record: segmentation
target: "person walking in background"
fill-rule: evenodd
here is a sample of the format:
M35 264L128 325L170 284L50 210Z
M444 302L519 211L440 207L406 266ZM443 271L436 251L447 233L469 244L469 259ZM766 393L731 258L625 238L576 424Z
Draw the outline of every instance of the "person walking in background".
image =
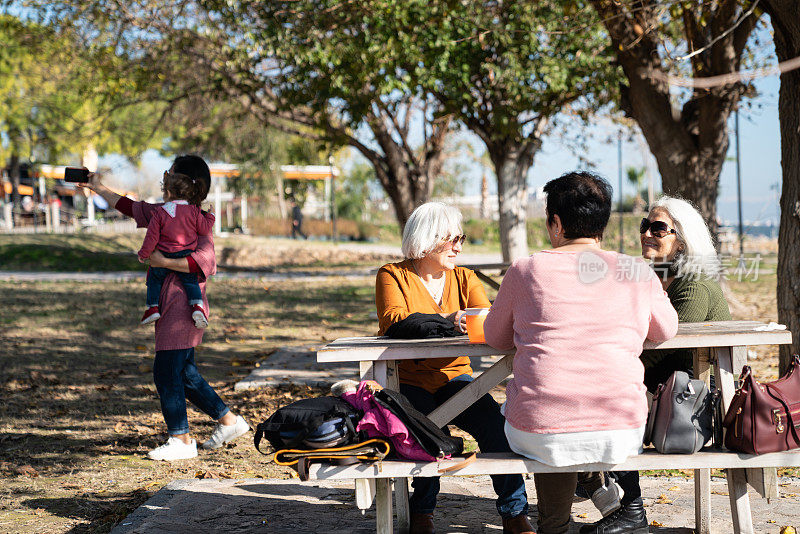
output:
M302 228L303 216L302 211L296 199L293 198L291 202L292 204L292 220L291 239L297 239L298 233L303 239L307 239L307 235L303 233Z
M248 423L240 416L234 415L200 373L195 362L195 348L202 341L204 330L196 328L191 315L191 309L177 274L192 272L197 274L205 311L209 309L205 294L206 277L216 273L214 245L210 235L199 235L195 251L183 258L168 258L156 249L149 257L150 265L176 271L166 275L160 297L161 318L155 322L155 356L153 364L153 375L169 437L166 443L150 451L147 456L152 459L171 461L197 457L197 444L190 434L186 402L187 398L199 409L217 422L210 438L201 446L206 449L215 449L245 434L249 429ZM99 195L123 214L133 218L139 227L147 227L161 205L132 200L117 194L103 185L100 174L91 173L86 187ZM211 181L209 168L202 158L192 155L178 156L167 172L171 174L183 174L203 183L201 200L207 196Z
M654 272L640 259L601 249L600 243L611 212L612 189L606 180L587 172L572 172L546 183L546 226L552 248L515 261L506 273L484 324L485 343L500 350L516 350L513 362L513 379L507 383L504 408L506 436L512 451L550 466L576 466L573 473L535 473L539 534L564 534L570 530L572 504L582 464L617 464L641 452L648 409L643 379L645 370L639 358L644 340L665 341L677 334L678 318ZM590 495L604 488L601 475L580 477ZM643 534L648 531L648 523L639 521L624 532ZM635 276L626 276L626 267L631 267Z

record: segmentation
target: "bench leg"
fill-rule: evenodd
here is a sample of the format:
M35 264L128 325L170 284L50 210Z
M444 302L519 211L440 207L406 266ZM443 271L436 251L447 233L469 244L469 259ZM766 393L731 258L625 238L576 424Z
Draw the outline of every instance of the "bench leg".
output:
M393 530L392 491L391 485L392 480L388 478L378 478L376 482L376 530L377 534L392 534Z
M395 503L399 534L408 534L410 527L410 513L408 496L409 492L408 487L408 479L405 477L401 477L394 480Z
M374 479L355 479L355 495L357 507L363 512L371 507L376 495L376 485Z
M710 517L711 513L710 498L710 469L694 469L695 500L695 530L696 534L710 534Z
M698 534L710 534L710 515L711 511L710 500L710 469L694 469L695 498L695 532ZM707 348L698 348L693 351L693 356L695 375L698 379L703 380L710 388L710 350Z
M759 493L760 496L770 502L770 499L778 498L777 473L777 468L748 468L746 472L747 481L750 486Z
M746 474L745 469L727 469L727 478L733 525L734 534L754 534L751 512L747 488Z

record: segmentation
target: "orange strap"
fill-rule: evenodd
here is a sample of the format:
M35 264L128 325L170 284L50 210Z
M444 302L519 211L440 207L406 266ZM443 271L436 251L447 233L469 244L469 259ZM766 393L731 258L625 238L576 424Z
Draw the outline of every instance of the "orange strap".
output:
M462 461L458 463L448 467L438 470L439 473L446 473L462 469L464 467L472 463L476 460L476 453L474 452L468 456Z

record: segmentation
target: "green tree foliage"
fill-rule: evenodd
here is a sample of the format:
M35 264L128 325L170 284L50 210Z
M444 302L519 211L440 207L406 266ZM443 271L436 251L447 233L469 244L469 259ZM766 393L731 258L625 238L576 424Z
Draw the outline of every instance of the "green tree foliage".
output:
M443 142L451 121L436 114L437 105L412 91L396 75L385 52L384 35L376 31L383 17L395 8L386 1L373 13L357 4L343 4L334 1L288 0L281 2L186 0L117 2L65 0L56 1L30 0L23 3L36 9L40 16L58 24L78 27L96 46L110 46L128 61L124 70L134 83L131 91L121 91L122 101L145 91L149 100L172 103L194 94L238 105L265 125L288 133L301 135L332 147L348 144L360 152L373 166L378 179L392 202L398 219L403 224L413 208L429 197L433 179L440 171Z
M543 137L550 129L557 114L564 112L586 117L615 97L618 71L612 63L613 53L593 13L579 2L546 0L534 2L468 1L429 2L416 0L404 2L394 40L412 77L443 106L444 111L461 121L485 143L497 177L503 258L509 260L527 254L525 225L527 198L527 175Z
M370 184L377 181L373 166L361 163L355 165L343 176L337 179L337 187L335 197L337 216L345 219L358 220L363 220L370 197Z
M12 178L18 184L18 162L26 160L78 163L87 148L92 147L102 152L123 153L133 159L146 149L157 144L154 140L158 127L158 117L151 106L144 105L135 110L115 107L104 95L112 95L130 82L116 70L118 60L111 49L87 46L81 36L72 31L41 24L4 13L0 15L0 40L4 45L0 50L0 131L5 141L0 146L0 161L9 161Z

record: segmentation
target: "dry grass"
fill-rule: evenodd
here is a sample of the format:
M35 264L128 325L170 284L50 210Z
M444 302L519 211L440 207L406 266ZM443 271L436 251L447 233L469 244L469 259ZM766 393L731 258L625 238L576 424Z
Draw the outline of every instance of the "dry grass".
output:
M165 440L165 429L150 372L154 347L151 329L136 326L144 289L141 283L0 283L0 419L0 472L5 480L0 492L0 532L105 532L171 479L198 477L288 477L288 472L269 463L269 458L256 452L250 439L242 439L230 446L175 465L148 461L143 454ZM250 371L247 365L280 345L321 344L336 337L372 334L374 327L363 310L373 307L371 288L367 282L335 281L325 284L284 283L267 286L256 281L211 282L212 322L197 356L201 370L235 412L241 413L250 421L261 421L279 406L302 396L316 396L324 393L294 386L250 392L233 392L232 384ZM190 408L190 423L198 438L205 439L214 425L202 414Z

